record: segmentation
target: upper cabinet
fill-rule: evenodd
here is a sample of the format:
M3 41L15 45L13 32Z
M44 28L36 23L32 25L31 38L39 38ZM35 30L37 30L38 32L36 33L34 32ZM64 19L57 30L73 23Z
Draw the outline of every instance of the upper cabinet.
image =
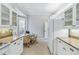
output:
M72 24L73 19L72 21L73 17L73 8L68 9L67 11L65 11L64 15L65 13L65 19L64 17L65 21L65 26L69 26L74 24Z
M79 25L79 3L75 5L77 6L73 7L75 8L75 13L76 11L75 15L76 21L76 25Z
M18 21L19 19L18 23L18 27L19 29L18 28L19 36L21 36L25 34L25 17L19 16L18 17Z
M14 9L10 6L7 4L0 4L0 26L17 26L17 11L14 10L16 9Z
M17 26L17 13L13 11L12 12L12 26Z
M65 26L69 26L74 27L79 26L79 3L75 4L74 4L64 12L65 25Z
M3 25L10 25L10 11L8 7L4 5L1 4L0 7L0 21L1 23L0 24Z

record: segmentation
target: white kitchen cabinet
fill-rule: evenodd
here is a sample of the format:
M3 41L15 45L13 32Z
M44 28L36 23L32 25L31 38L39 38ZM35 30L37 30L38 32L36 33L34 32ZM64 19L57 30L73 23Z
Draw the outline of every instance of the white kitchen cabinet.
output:
M23 52L23 38L19 38L19 40L17 42L17 50L18 48L17 53L20 54Z
M14 10L10 5L6 4L0 4L0 26L16 26L17 24L17 12L15 12L15 8Z
M6 53L8 55L20 55L23 51L23 38L20 38L14 42L10 44L9 49Z
M9 46L7 46L1 49L0 50L0 55L6 55L7 50L8 52Z
M1 19L0 24L3 25L10 25L10 10L6 5L2 4L0 4L0 21Z
M78 50L70 45L66 43L59 39L57 39L57 53L56 51L57 55L79 55L79 50Z
M6 54L8 55L17 54L17 46L16 42L14 42L10 44L9 49Z
M20 36L24 35L26 30L25 31L26 26L25 25L25 17L21 16L18 16L18 32L19 36Z
M12 26L17 26L17 13L13 11L12 12Z
M70 7L64 12L65 25L65 26L74 27L79 26L79 3L76 3L74 4Z
M57 54L60 55L67 55L67 45L65 43L58 39L57 42Z
M65 26L72 26L73 25L72 21L73 23L73 7L71 8L67 10L66 10L64 14L65 14L65 19L64 17L65 21Z
M69 45L68 46L68 54L71 55L79 55L79 50L76 49Z
M78 3L74 5L74 14L73 12L74 18L73 16L74 20L74 23L77 27L79 24L79 3Z
M17 11L10 6L11 5L5 4L0 4L0 26L3 26L1 25L6 26L17 26Z

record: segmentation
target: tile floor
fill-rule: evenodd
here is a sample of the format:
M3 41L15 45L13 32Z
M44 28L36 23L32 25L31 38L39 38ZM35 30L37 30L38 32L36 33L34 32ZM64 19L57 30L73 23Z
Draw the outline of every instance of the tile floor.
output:
M23 53L23 55L50 55L49 51L47 47L47 44L44 42L40 42L42 41L38 42L37 44L34 44L28 48L24 46Z

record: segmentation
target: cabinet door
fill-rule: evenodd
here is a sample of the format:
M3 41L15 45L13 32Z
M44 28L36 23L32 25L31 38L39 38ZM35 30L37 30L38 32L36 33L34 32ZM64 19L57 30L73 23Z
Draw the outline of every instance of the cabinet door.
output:
M2 5L1 6L1 25L10 25L10 11L6 6Z
M59 55L63 55L65 51L63 51L62 47L63 49L63 43L62 45L63 42L61 40L57 39L57 54Z
M66 11L65 11L64 15L65 13L65 26L69 26L73 25L72 21L73 23L73 8L71 8L69 9Z
M20 16L18 16L18 27L19 29L18 30L19 34L18 32L19 36L21 36L25 34L25 18Z
M8 52L9 47L8 46L2 49L0 49L0 55L6 55L7 50Z
M20 38L17 42L17 46L18 52L17 50L18 54L21 54L23 51L23 38Z
M67 50L68 52L67 46L64 42L58 39L57 42L57 54L60 55L67 55Z
M9 51L6 53L9 55L17 55L17 46L15 41L14 43L12 43L9 47Z
M77 4L76 5L75 11L76 15L76 20L75 18L76 22L76 25L79 25L79 3Z
M79 50L76 49L69 45L68 46L68 54L71 55L79 55Z
M23 38L24 37L20 38L20 51L22 54L23 50Z
M17 14L16 13L12 11L12 26L17 26Z
M11 44L9 47L9 49L7 53L5 54L12 55L20 55L23 51L23 39L21 38L16 41L12 43Z
M57 54L60 55L79 55L79 50L76 49L66 43L65 43L58 39L57 42Z

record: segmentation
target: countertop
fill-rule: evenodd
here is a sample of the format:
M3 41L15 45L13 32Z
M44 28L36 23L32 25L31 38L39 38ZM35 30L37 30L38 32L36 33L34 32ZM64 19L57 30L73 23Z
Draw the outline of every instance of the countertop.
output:
M10 37L7 37L0 39L0 43L7 43L12 41L13 37L12 36L8 36Z
M77 49L78 51L79 49L79 39L78 38L70 37L56 37L59 39L73 47Z
M10 43L6 43L8 44L2 44L0 45L0 49L2 49L10 45Z
M10 36L5 38L0 39L0 43L2 42L4 42L4 43L0 44L0 49L2 49L10 45L11 43L15 42L17 40L20 38L23 37L23 36L18 37L16 36L13 38L13 36ZM14 40L13 40L14 39Z

